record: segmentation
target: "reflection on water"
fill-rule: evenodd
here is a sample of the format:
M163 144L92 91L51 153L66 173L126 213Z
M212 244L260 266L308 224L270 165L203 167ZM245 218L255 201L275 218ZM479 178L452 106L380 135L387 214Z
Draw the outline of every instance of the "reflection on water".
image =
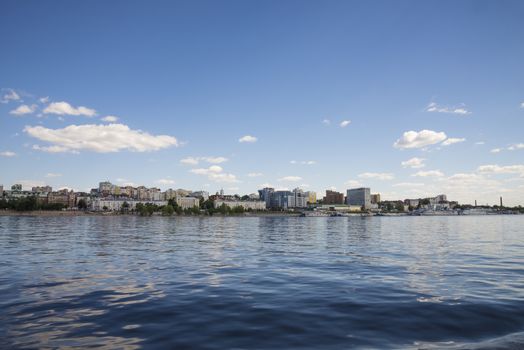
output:
M134 349L139 348L345 348L350 347L399 348L507 348L524 347L524 216L473 217L361 218L295 218L277 217L245 218L146 218L130 217L0 217L0 348L82 348L89 347Z

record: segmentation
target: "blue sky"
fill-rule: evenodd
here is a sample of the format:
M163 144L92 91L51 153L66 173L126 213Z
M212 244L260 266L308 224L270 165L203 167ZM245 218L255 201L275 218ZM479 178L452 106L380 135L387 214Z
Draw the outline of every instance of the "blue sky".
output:
M332 187L345 192L347 188L364 185L388 199L428 196L443 193L462 202L496 203L501 194L507 204L524 204L524 3L520 1L156 1L88 1L2 1L0 12L0 103L0 184L47 184L85 190L104 180L170 188L204 189L213 192L223 187L227 193L252 193L266 183L278 188L300 187L322 193Z

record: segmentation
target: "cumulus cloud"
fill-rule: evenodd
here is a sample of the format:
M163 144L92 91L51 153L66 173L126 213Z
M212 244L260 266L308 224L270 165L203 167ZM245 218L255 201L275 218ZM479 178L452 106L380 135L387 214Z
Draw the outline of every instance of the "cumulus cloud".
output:
M115 116L109 115L107 116L106 116L100 119L103 121L108 122L109 122L113 123L118 121L119 118Z
M418 168L422 168L426 165L424 163L425 159L423 158L414 157L406 161L401 162L401 164L404 168L408 168L407 167L416 169Z
M155 151L178 145L177 139L175 137L164 135L155 136L140 130L132 130L127 125L121 124L98 125L94 124L86 125L71 125L61 129L51 129L40 126L26 126L23 131L30 136L40 140L52 144L49 146L43 146L35 145L33 149L54 153L65 152L78 152L82 150L86 150L101 153L118 152L123 150L127 150L139 152Z
M39 102L43 104L45 104L49 102L49 97L47 96L45 97L43 97L39 98Z
M338 125L343 128L348 126L351 122L350 120L344 120Z
M411 175L411 176L418 177L440 177L445 175L439 170L430 170L428 171L419 171L416 173Z
M8 103L10 101L20 100L20 96L12 89L6 89L7 93L5 94L0 102L4 103Z
M486 143L483 141L479 141L474 144L476 145L483 145Z
M448 146L453 144L463 142L467 140L464 138L449 138L442 142L443 147L444 146Z
M317 162L313 160L309 160L305 161L306 160L300 161L292 160L291 159L290 164L294 164L309 165L315 165L316 163Z
M379 173L367 172L358 175L359 178L369 179L386 180L390 180L394 179L394 175L390 173Z
M180 163L188 165L197 165L199 163L199 159L194 157L187 157L180 160Z
M330 125L331 123L332 122L328 119L323 119L322 122L324 125Z
M524 149L524 143L514 143L516 144L512 144L505 148L495 148L489 151L492 153L499 153L504 150L513 151L517 150Z
M471 112L467 110L463 104L458 107L441 106L439 105L435 102L430 102L432 103L429 103L425 110L428 112L446 113L453 114L462 115L466 115L471 114Z
M524 143L517 143L519 144L514 144L509 146L507 149L511 151L517 150L524 149Z
M298 176L286 176L279 179L278 180L278 181L285 182L297 182L302 180L302 178Z
M26 114L30 114L34 112L37 108L37 106L35 104L31 105L24 105L26 104L18 106L16 109L10 111L9 113L12 115L21 116Z
M524 103L523 101L520 105L520 108L524 108Z
M60 177L63 175L59 173L48 173L44 176L47 178L53 178Z
M223 168L217 165L213 165L207 168L201 168L191 169L190 172L199 175L204 175L208 177L208 179L217 182L231 183L235 183L239 182L235 175L223 172Z
M478 167L478 172L486 174L515 174L515 173L519 174L524 175L524 165L518 165L500 166L495 164L495 165L489 164L491 165L483 165Z
M44 114L68 115L78 116L82 115L83 116L91 117L96 115L96 110L82 106L76 107L76 108L66 102L62 101L63 102L54 102L48 105L43 111Z
M438 132L430 130L422 130L420 131L407 131L403 133L402 137L395 142L393 146L396 148L403 149L422 148L431 145L439 143L443 141L447 138L446 134L443 132Z
M250 173L248 173L247 176L250 177L260 177L264 175L262 173L252 172Z
M241 143L252 143L257 142L258 138L250 135L246 135L242 137L238 140Z
M209 157L187 157L180 160L180 163L188 165L195 165L200 164L198 163L202 161L205 162L212 164L219 164L228 161L228 159L224 157L211 157L207 156Z
M16 156L16 153L11 151L2 151L1 153L0 151L0 156L5 157L12 157Z

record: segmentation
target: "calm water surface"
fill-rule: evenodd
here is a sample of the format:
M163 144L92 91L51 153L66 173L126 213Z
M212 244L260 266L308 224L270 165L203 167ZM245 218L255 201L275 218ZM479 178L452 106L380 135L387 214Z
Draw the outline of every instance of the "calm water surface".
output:
M127 217L0 217L0 349L93 347L130 349L141 348L241 349L308 348L337 349L350 348L416 348L503 349L524 348L524 216L357 218L280 218L274 217L234 218L147 218Z

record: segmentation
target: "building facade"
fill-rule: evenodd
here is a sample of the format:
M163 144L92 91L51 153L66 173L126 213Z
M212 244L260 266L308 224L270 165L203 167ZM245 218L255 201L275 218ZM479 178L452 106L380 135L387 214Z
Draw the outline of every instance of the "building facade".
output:
M299 188L295 188L290 194L289 192L288 199L287 208L306 208L308 204L308 196Z
M183 209L187 209L195 207L200 207L200 201L198 198L192 197L177 197L176 200L177 205Z
M347 189L347 198L346 200L348 205L360 206L367 210L371 208L371 203L370 188L358 188L354 189Z
M343 193L338 192L330 190L326 190L326 194L324 198L323 199L323 204L344 204L344 197Z
M245 210L266 210L266 203L263 201L242 201L222 200L216 200L213 202L214 208L218 208L224 205L232 209L236 207L241 207Z

